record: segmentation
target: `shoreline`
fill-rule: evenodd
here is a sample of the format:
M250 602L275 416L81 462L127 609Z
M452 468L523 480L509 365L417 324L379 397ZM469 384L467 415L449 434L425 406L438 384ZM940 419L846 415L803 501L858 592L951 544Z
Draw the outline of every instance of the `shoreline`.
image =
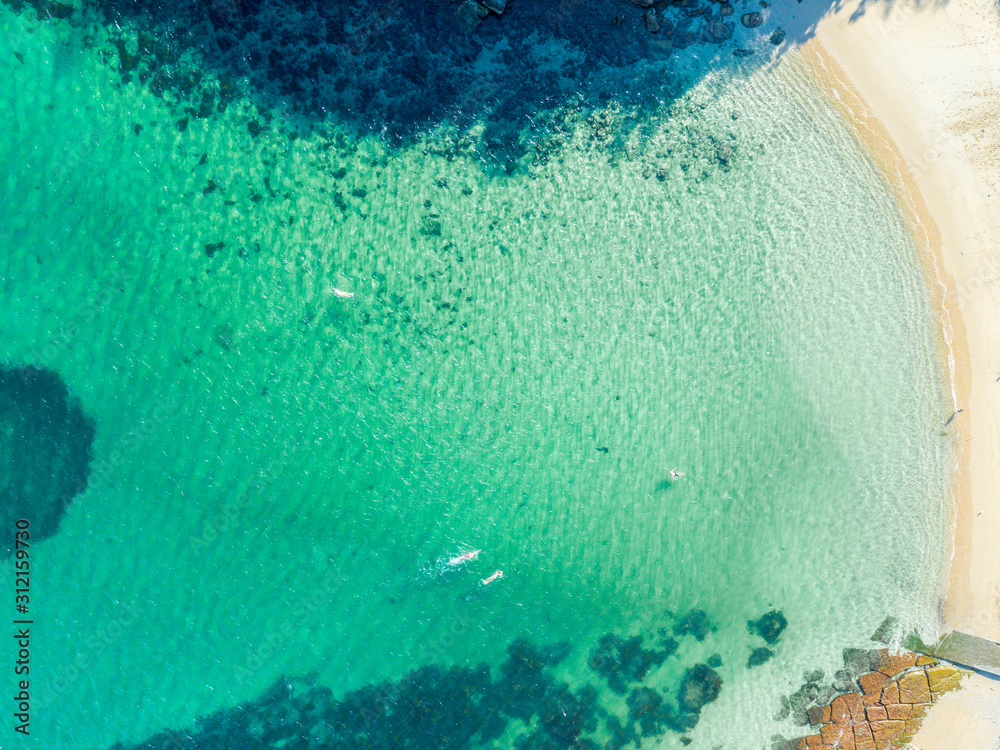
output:
M962 415L969 400L970 382L968 340L963 318L954 293L957 284L945 265L942 235L923 197L921 186L908 165L914 160L901 151L876 113L855 87L855 82L839 63L849 50L836 48L844 42L836 38L831 45L840 54L832 54L822 41L821 32L798 52L837 111L851 125L866 151L876 164L894 195L903 213L917 252L917 259L935 319L935 341L944 376L941 389L950 395L950 408L954 411L949 434L964 433ZM964 577L953 577L954 571L968 568L968 530L964 527L972 513L968 470L968 454L962 450L962 435L956 435L950 480L949 520L951 535L948 558L938 588L943 613L938 624L947 628L944 619L945 602L954 601L957 592L964 602L970 597L966 585L961 592L954 591L951 586L962 585ZM928 186L933 191L939 191L938 184ZM942 424L949 417L942 414Z
M1000 561L995 540L1000 538L1000 504L994 500L1000 481L1000 271L1000 140L993 127L1000 118L1000 94L989 79L991 71L1000 72L1000 10L989 0L951 0L945 5L908 1L890 6L878 5L852 21L857 2L823 18L800 53L837 109L852 126L883 173L909 221L940 328L940 340L957 414L947 430L956 440L950 507L952 540L939 624L941 632L954 629L1000 642ZM931 712L911 747L927 750L994 748L1000 731L1000 681L972 674L961 690L948 696Z
M1000 260L991 256L1000 241L1000 217L991 214L986 200L992 199L990 181L1000 178L1000 153L995 164L983 165L963 142L963 134L953 129L962 113L950 113L947 107L964 93L933 84L952 84L961 75L971 77L962 59L943 60L956 54L947 37L966 31L956 22L953 29L942 28L939 14L947 11L927 9L903 12L910 15L901 23L882 17L850 23L842 13L822 20L815 39L801 50L822 83L868 147L909 216L928 277L953 364L953 390L956 399L958 444L953 511L955 535L941 624L994 640L1000 640L1000 617L995 600L1000 591L1000 570L991 541L1000 537L1000 509L990 507L996 478L1000 477L1000 460L989 451L1000 439L1000 386L991 389L1000 371L1000 355L988 351L991 343L1000 341ZM981 0L952 0L948 10L980 8ZM942 71L939 80L927 85L924 65ZM915 43L930 37L943 41L937 50ZM1000 63L1000 12L995 29L998 59ZM1000 108L1000 94L991 94Z

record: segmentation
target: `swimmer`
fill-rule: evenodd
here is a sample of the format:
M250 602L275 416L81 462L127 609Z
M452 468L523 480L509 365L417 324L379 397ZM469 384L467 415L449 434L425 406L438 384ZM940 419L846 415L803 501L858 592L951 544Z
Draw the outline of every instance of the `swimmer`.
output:
M354 293L342 290L338 288L333 288L333 292L337 297L346 299L350 299L354 297Z
M670 479L675 481L684 477L686 475L683 473L678 471L676 467L670 471L669 475Z
M463 564L463 563L477 559L477 558L481 551L477 549L451 558L447 563L450 566L455 566Z
M495 580L503 577L503 572L500 570L496 570L492 575L487 578L481 580L481 585L487 585Z

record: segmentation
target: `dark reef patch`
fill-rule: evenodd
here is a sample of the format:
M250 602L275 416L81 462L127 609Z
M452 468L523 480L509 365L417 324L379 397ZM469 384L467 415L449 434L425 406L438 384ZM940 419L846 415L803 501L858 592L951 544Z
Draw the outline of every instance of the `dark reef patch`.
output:
M622 695L627 692L629 683L642 681L650 670L661 665L679 646L674 640L665 641L663 650L643 649L641 636L626 638L610 633L601 637L597 648L592 651L588 660L590 668L606 679L610 688L615 692Z
M0 491L0 523L5 530L13 530L18 519L29 520L32 542L54 536L71 500L87 487L95 428L57 373L34 367L0 367L0 465L2 469ZM13 536L5 532L1 550L4 557L13 553Z
M703 641L709 633L715 630L715 628L704 611L697 609L692 609L689 613L682 618L674 625L673 631L676 636L692 635L699 641Z
M753 650L748 659L747 666L748 669L764 664L774 656L774 652L766 647L761 647Z
M698 713L703 706L717 699L721 688L722 680L712 668L705 664L698 664L688 670L683 681L678 694L678 702L681 708L690 713Z
M0 3L7 5L16 12L19 12L25 8L30 7L34 9L38 18L42 20L49 19L67 19L72 17L75 10L74 6L70 4L58 2L54 0L0 0Z
M157 94L169 91L188 101L188 114L202 118L227 107L237 85L247 84L265 109L279 102L315 120L332 113L363 132L377 132L395 143L445 123L462 129L479 120L486 124L490 143L512 147L530 115L582 93L597 101L611 97L655 100L661 91L616 90L598 82L593 73L607 66L628 66L652 54L649 35L628 32L611 24L619 7L611 2L573 4L571 9L540 0L518 0L500 16L489 16L472 37L458 32L455 21L457 0L414 3L378 2L335 3L318 0L181 0L167 4L154 0L87 0L87 5L98 12L108 27L134 28L136 34L122 36L118 43L118 68L124 82L139 81ZM189 71L181 61L185 51L200 57L200 67ZM218 83L201 86L208 71ZM41 16L44 2L29 2Z
M623 701L624 690L611 692L587 683L571 686L551 673L570 651L568 643L537 647L523 637L510 644L495 681L487 664L468 666L423 666L397 681L366 686L338 698L313 679L281 678L260 698L201 718L191 730L162 732L137 745L118 744L111 750L240 750L334 748L341 750L457 750L492 745L507 734L502 744L524 750L591 750L639 747L642 738L660 735L668 730L683 733L695 728L701 706L717 698L722 681L710 667L700 664L688 669L679 693L679 709L661 688L644 685L633 688ZM602 666L612 665L621 682L640 682L651 666L661 664L669 653L641 648L642 637L627 638L608 633L594 652ZM628 710L624 722L610 706Z
M776 644L781 634L787 626L787 620L781 611L773 610L763 615L761 618L755 621L747 621L747 627L749 632L760 636L770 645Z
M455 13L459 0L404 4L397 1L338 3L315 0L176 0L82 0L78 8L45 0L0 0L19 12L31 8L39 18L88 26L100 22L111 36L107 59L123 84L140 85L171 103L179 130L224 110L236 99L246 96L262 110L246 127L255 138L269 131L274 106L294 115L294 138L330 118L351 131L376 134L394 146L412 143L432 131L474 148L494 166L509 173L526 153L543 162L564 143L573 123L593 120L593 139L611 151L622 151L625 142L618 128L634 126L641 114L681 95L688 84L661 68L640 63L669 58L675 46L642 29L642 14L623 16L620 1L554 4L545 0L517 0L499 16L491 14L470 37L456 32ZM712 151L712 160L728 170L735 150L724 137L717 144L699 143L698 151ZM684 14L685 8L663 2L658 14ZM602 114L610 107L621 122L610 129ZM468 137L477 123L483 129Z

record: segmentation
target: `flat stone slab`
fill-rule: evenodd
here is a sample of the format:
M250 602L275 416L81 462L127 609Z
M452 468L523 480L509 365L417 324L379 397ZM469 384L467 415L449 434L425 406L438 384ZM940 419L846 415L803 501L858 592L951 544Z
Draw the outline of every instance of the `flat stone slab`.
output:
M929 646L921 642L916 635L909 636L904 643L907 649L925 654L973 669L995 675L1000 677L1000 644L993 641L957 631L951 631L936 644Z

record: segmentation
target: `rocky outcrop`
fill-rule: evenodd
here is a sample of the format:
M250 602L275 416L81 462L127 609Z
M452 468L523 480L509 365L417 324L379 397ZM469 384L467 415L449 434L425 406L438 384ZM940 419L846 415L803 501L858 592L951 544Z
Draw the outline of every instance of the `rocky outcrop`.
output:
M652 33L656 33L660 30L660 26L657 17L655 9L651 8L644 13L644 20L647 30Z
M805 719L819 732L780 745L786 750L828 749L855 750L887 750L903 746L915 735L926 712L943 693L958 688L966 672L928 657L907 651L895 655L884 649L873 651L849 649L845 651L845 672L852 675L864 663L864 673L850 679L851 689L838 695L828 702L824 701L808 708Z
M465 35L471 35L491 12L499 16L505 11L507 0L465 0L457 8L455 14L456 26L459 32Z
M481 22L489 13L489 9L483 5L473 0L466 0L456 9L455 18L456 28L461 33L465 35L470 35L476 30Z

